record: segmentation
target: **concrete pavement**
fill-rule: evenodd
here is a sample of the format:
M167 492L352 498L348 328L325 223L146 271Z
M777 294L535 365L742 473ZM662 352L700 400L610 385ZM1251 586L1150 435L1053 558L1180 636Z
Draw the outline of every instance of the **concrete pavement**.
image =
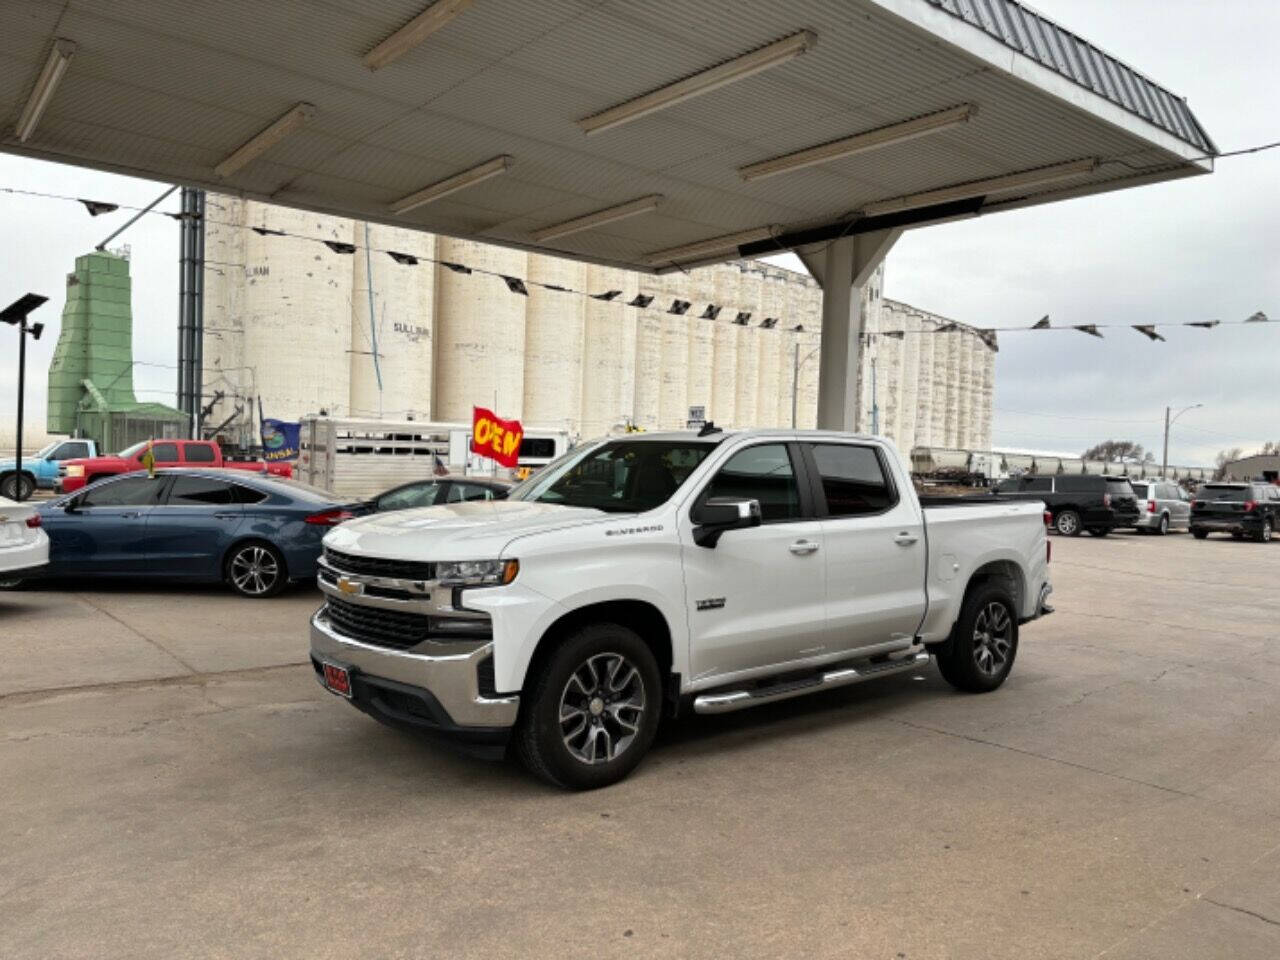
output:
M5 957L566 957L1147 958L1276 958L1280 942L1280 545L1126 536L1054 541L1055 616L1025 628L1013 677L997 694L956 695L932 669L747 713L672 723L635 777L606 791L577 796L545 789L514 766L476 762L381 727L317 688L306 660L306 619L319 597L309 589L258 603L215 589L113 587L0 594L0 939Z

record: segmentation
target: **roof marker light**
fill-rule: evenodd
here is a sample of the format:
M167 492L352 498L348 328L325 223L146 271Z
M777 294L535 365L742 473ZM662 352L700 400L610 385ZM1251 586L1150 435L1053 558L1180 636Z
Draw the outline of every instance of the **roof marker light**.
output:
M811 31L803 30L740 56L577 121L578 126L589 136L618 126L781 64L813 48L817 41L817 35Z

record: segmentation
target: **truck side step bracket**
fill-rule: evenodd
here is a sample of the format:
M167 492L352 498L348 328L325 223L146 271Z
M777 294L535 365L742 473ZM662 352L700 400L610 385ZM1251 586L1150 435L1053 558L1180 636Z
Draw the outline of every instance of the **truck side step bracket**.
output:
M830 670L804 680L756 689L745 689L722 691L697 695L693 703L695 713L712 714L726 713L821 691L850 685L883 676L912 671L926 665L930 657L927 651L919 650L909 654L904 658L867 663Z

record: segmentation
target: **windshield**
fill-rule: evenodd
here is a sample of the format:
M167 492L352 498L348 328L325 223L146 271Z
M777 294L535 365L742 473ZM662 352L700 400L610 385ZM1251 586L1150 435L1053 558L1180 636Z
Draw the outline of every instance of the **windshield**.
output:
M116 456L123 459L128 459L140 453L147 445L148 441L141 441L122 450Z
M1134 493L1138 499L1146 499L1148 495L1148 486L1145 484L1138 483L1132 485Z
M40 450L34 455L33 459L44 459L48 457L56 447L60 446L63 441L54 441L49 444Z
M1243 502L1253 498L1252 488L1240 486L1227 486L1207 485L1200 488L1197 494L1197 498L1207 500Z
M1115 478L1106 478L1106 484L1107 492L1114 495L1125 496L1134 496L1134 491L1128 480Z
M656 508L670 499L692 472L715 447L715 442L697 441L665 441L618 439L573 453L541 471L511 491L509 499L558 504L614 512L638 513Z

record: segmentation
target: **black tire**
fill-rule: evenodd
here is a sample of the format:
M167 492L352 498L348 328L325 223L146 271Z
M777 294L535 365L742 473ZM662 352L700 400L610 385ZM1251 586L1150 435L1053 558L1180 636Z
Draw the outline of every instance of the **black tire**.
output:
M16 501L29 499L34 492L36 487L34 480L28 475L24 473L20 475L10 472L0 478L0 497Z
M1208 531L1192 529L1191 532L1194 538L1198 540L1202 540L1206 539L1208 535Z
M1269 517L1263 520L1263 525L1256 538L1257 542L1264 543L1268 543L1272 541L1273 537L1273 522Z
M265 541L255 540L238 543L229 550L224 561L224 577L229 586L239 595L252 599L264 599L278 595L287 586L288 576L285 561L280 551Z
M1230 534L1233 540L1240 541L1244 539L1244 533L1239 531L1234 531Z
M652 743L659 722L662 703L662 680L654 653L636 632L615 623L596 623L585 626L560 641L527 686L515 740L516 751L529 771L548 783L565 789L586 790L608 786L622 780L640 763ZM603 760L596 755L601 748L614 756ZM616 686L619 676L626 681ZM607 672L601 684L601 670Z
M990 581L972 589L966 597L950 638L936 654L940 674L953 686L962 691L980 693L997 689L1008 676L1016 656L1018 644L1018 614L1010 590L1004 582ZM1002 618L992 615L995 609L1002 609ZM996 646L997 637L1005 642Z
M1102 528L1089 528L1088 532L1091 536L1098 537L1107 537L1111 531L1110 528Z
M1053 519L1054 530L1062 536L1079 536L1082 530L1081 520L1077 511L1067 509L1057 513Z
M1155 532L1160 536L1166 536L1169 532L1169 518L1167 514L1163 514L1160 519L1160 522Z
M23 578L6 579L0 578L0 592L21 590L26 582Z

